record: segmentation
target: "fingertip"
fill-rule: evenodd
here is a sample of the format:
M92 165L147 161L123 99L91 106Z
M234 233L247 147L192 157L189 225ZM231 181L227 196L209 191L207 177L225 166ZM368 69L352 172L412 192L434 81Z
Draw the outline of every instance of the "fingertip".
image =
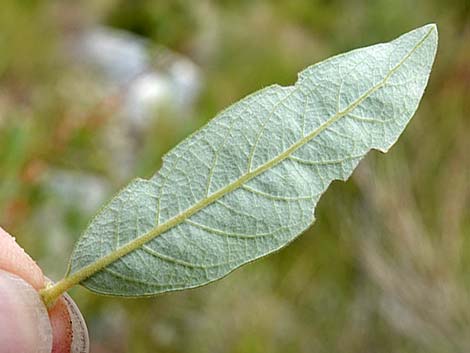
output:
M38 290L44 287L45 281L42 271L32 258L16 243L15 239L0 227L0 269L15 274L33 286L34 288Z
M32 286L16 275L0 270L0 338L2 353L18 352L29 353L50 353L52 348L52 330L48 315L47 310L38 293Z
M66 293L58 300L56 305L48 312L37 291L45 286L46 281L40 268L24 250L16 243L15 239L0 227L0 353L20 352L25 353L89 353L88 333L85 322L77 306Z

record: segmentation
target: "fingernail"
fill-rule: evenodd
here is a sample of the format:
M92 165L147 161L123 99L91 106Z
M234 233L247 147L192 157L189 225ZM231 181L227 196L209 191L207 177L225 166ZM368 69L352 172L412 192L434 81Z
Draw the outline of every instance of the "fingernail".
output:
M46 307L43 303L37 291L29 284L17 276L4 271L0 270L0 331L1 353L8 353L20 352L29 353L50 353L52 348L52 331Z
M76 305L69 295L65 293L49 311L53 334L53 344L52 353L89 353L89 338L87 328L84 319Z
M72 329L73 335L71 347L71 353L89 353L89 337L87 327L84 319L77 305L67 293L62 296L67 304L67 306L70 316L72 325Z

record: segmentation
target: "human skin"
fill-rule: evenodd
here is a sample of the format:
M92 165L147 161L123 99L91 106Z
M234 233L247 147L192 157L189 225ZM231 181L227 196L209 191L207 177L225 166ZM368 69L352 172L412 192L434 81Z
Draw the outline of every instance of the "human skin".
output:
M0 353L87 353L88 349L86 328L77 308L69 297L61 297L48 311L37 292L44 287L48 281L44 276L40 268L6 231L0 228ZM77 344L77 338L81 339L85 344Z

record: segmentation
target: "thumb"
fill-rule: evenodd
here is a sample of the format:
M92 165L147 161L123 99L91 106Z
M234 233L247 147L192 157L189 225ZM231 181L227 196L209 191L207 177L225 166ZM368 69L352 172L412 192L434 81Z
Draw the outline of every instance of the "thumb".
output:
M17 276L7 272L0 270L0 353L14 353L18 352L31 353L50 353L52 348L52 330L48 315L47 310L38 293L32 286Z

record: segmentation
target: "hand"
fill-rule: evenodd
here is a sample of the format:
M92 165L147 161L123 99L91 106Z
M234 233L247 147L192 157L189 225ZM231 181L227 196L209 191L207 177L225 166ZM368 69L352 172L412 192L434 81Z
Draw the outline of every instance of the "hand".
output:
M88 333L82 317L76 305L67 295L62 296L52 308L48 311L42 301L38 291L46 285L47 281L41 270L31 258L15 241L10 235L0 228L0 353L88 353Z

